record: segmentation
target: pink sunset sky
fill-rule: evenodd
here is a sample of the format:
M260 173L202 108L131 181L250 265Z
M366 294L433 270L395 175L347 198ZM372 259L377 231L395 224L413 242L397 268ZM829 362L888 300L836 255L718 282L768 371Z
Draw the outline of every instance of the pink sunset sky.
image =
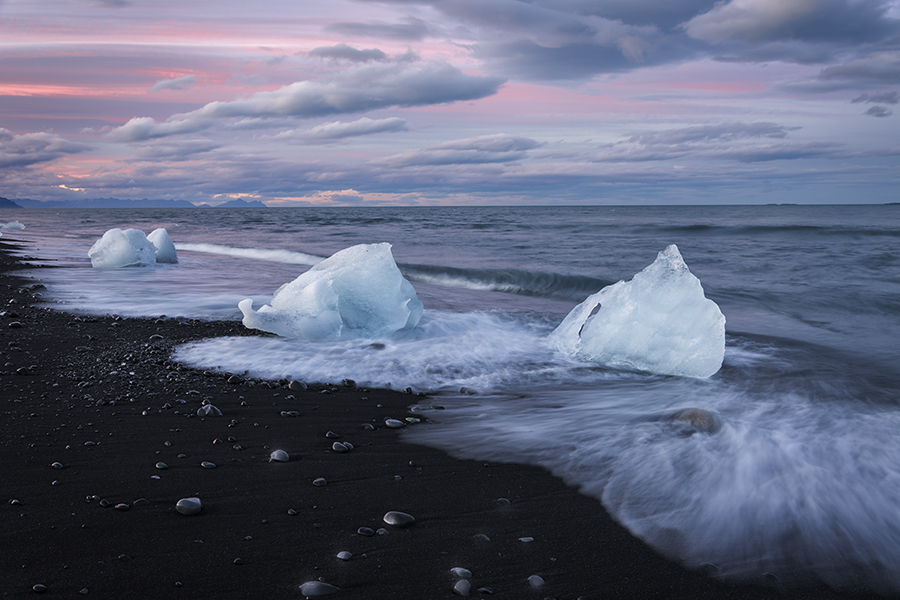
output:
M900 200L900 0L406 0L368 1L0 0L0 196L11 199L70 200L89 198L175 199L214 204L241 197L276 206L300 205L877 203Z

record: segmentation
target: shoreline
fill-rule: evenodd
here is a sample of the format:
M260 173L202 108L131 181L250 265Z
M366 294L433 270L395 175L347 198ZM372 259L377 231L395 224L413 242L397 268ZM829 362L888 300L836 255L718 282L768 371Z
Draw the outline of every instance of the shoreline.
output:
M113 598L303 598L299 585L319 578L340 589L333 598L454 598L454 566L472 571L470 598L682 598L875 598L874 593L840 593L824 588L781 590L718 581L665 560L615 522L597 500L584 496L538 466L455 459L439 450L403 442L384 419L413 417L407 406L423 399L388 390L364 390L338 382L293 390L283 382L252 380L188 368L170 360L171 348L188 341L223 335L261 335L234 322L76 315L38 306L41 290L14 272L24 266L8 251L26 246L6 236L0 242L0 399L0 457L5 491L1 598L32 597L36 585L46 586L46 596ZM395 528L381 521L387 511L404 511L417 519L410 528ZM177 500L199 496L205 509L190 518L175 512ZM222 417L196 416L204 400L221 409ZM287 450L290 462L268 462L271 450ZM353 449L336 453L331 444L350 441ZM370 536L357 533L361 527L388 531ZM535 574L545 582L535 589L528 581ZM352 553L350 561L336 558L341 550Z

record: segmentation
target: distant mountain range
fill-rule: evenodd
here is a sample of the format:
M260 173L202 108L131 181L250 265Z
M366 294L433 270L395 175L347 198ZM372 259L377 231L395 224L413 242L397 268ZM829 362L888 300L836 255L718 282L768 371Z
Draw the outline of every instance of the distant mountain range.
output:
M127 200L115 198L104 198L55 201L42 201L27 199L18 199L14 201L0 197L0 208L44 208L51 209L74 208L207 208L266 208L265 204L260 201L250 201L239 199L232 200L213 207L205 203L196 205L184 200L153 200L149 199L133 200Z

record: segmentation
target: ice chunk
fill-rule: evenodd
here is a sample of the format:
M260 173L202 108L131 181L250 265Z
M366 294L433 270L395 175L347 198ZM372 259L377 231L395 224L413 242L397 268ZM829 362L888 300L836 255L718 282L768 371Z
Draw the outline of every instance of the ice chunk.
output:
M18 221L13 221L0 224L0 230L18 230L20 231L25 229L25 225Z
M156 247L146 237L142 231L133 229L122 230L116 228L108 231L93 245L88 254L94 267L101 268L110 268L153 265L156 261Z
M178 259L175 247L165 228L157 228L146 237L156 248L156 263L178 263Z
M550 343L562 352L587 360L615 367L663 374L707 378L718 371L724 358L725 334L725 318L715 303L705 297L700 281L689 270L675 245L670 245L658 255L656 261L639 273L629 282L622 281L604 288L573 309L549 338Z
M270 305L264 305L257 312L252 309L252 300L246 299L238 304L243 314L243 324L249 328L259 329L283 336L316 340L330 340L342 338L375 338L401 330L414 328L423 314L423 306L411 284L402 276L392 256L390 243L352 246L317 264L293 281L281 287L275 294Z

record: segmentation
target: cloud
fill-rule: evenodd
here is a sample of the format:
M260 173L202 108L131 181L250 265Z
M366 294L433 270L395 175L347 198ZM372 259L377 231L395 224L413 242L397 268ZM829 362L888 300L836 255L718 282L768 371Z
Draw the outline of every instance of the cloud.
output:
M378 22L369 23L351 22L340 22L327 25L324 30L348 36L357 37L382 38L397 41L420 41L429 35L430 29L425 22L415 18L409 18L406 23L393 24Z
M900 94L896 92L887 92L872 94L864 93L849 101L852 103L874 103L891 104L895 105L900 103Z
M892 110L885 107L878 105L876 105L869 108L864 114L869 116L878 117L888 117L893 114Z
M212 127L216 120L236 118L308 118L347 113L356 113L396 106L407 107L435 105L482 98L496 93L503 82L500 78L469 75L446 63L434 62L422 62L409 65L366 65L349 68L326 83L307 81L296 82L274 91L259 92L245 98L227 102L212 102L192 112L176 115L159 124L150 117L135 118L108 134L108 139L115 141L137 141L199 131Z
M898 23L887 15L892 3L885 0L732 0L716 4L712 9L685 22L682 27L690 37L714 44L737 42L754 43L787 39L837 42L873 42L898 32Z
M394 168L429 165L476 164L509 162L525 158L527 151L542 145L533 139L505 134L493 134L451 141L426 148L409 151L389 156L372 162L372 164Z
M148 93L152 93L163 90L187 90L198 79L196 75L191 74L171 79L158 81L149 89Z
M668 145L717 141L725 142L749 138L785 138L788 131L799 128L790 128L770 122L764 122L746 123L737 122L712 125L698 126L634 134L626 141L642 145Z
M389 118L373 120L367 116L352 122L332 122L323 124L310 129L285 131L272 137L276 140L301 141L309 142L316 141L330 141L379 133L389 133L403 131L407 131L406 120L401 118Z
M21 167L43 162L53 161L64 156L76 154L92 150L92 146L67 140L57 135L43 132L14 135L4 128L0 128L0 167Z
M852 80L877 83L889 82L894 83L900 83L900 51L882 51L837 65L833 65L822 69L819 75L820 79L828 80L833 79Z
M136 142L182 134L195 133L213 127L216 121L210 119L195 119L187 118L171 119L159 124L152 117L137 117L129 120L126 124L112 130L105 136L109 140L115 142Z
M361 63L375 61L385 61L388 57L384 52L378 49L372 49L360 50L352 47L344 43L331 46L316 47L307 54L312 57L325 58Z

